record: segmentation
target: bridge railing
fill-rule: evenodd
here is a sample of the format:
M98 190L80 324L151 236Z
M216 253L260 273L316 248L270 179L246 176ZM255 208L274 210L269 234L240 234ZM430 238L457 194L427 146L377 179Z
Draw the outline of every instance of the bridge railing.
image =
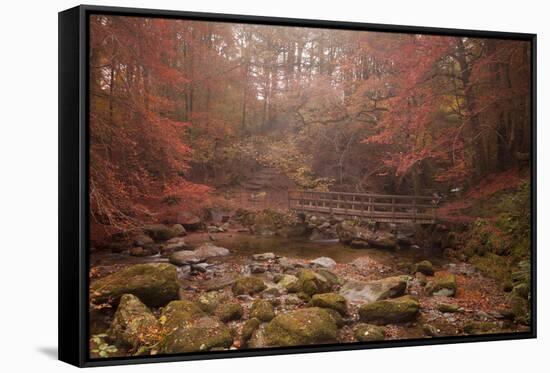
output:
M314 212L353 217L364 218L384 222L406 222L429 223L434 222L436 218L438 199L431 196L371 194L364 193L330 192L295 190L297 191L289 191L288 198L288 208L294 210L304 212Z

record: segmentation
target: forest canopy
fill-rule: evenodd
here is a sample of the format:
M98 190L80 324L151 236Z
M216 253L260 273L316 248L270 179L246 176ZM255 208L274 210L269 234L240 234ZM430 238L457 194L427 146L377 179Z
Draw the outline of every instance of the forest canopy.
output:
M93 222L120 228L135 225L151 216L159 202L175 200L190 209L206 204L211 191L243 182L256 163L284 173L297 188L308 189L409 194L445 193L478 184L489 174L514 169L527 169L530 155L530 108L531 49L527 41L274 26L137 17L95 15L90 17L90 199Z

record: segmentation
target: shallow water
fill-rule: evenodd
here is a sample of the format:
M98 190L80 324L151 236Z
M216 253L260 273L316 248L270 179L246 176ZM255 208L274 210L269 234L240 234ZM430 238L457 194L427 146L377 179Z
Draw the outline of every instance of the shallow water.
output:
M248 234L229 234L221 237L212 244L230 249L230 258L236 259L266 252L272 252L277 255L293 258L309 260L324 256L329 257L339 263L349 263L358 258L367 256L383 264L390 266L395 265L400 262L414 262L427 259L436 265L441 265L447 262L437 250L427 249L411 249L389 250L370 248L355 248L342 244L337 240L326 240L312 241L306 238L295 238L289 239L276 236L256 236ZM118 254L102 252L92 254L91 266L99 265L130 264L157 262L166 262L169 260L158 255L147 257L133 257L126 254ZM198 246L205 242L201 240L192 244Z
M215 244L229 249L232 255L239 256L250 256L257 253L270 252L279 255L293 258L304 259L314 259L321 256L329 257L340 263L349 263L360 257L368 256L384 264L390 265L395 264L400 261L418 261L426 259L430 260L435 264L443 264L445 261L437 251L428 249L421 249L413 250L409 249L397 250L386 250L370 248L353 248L347 245L342 244L337 240L327 240L313 241L306 239L295 238L291 239L273 236L264 237L249 235L233 235L215 242Z

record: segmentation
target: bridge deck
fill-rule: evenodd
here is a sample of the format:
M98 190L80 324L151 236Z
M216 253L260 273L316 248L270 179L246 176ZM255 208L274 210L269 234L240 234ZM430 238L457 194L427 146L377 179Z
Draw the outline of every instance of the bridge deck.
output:
M437 200L433 197L423 196L392 195L331 192L305 191L291 191L288 196L288 206L291 210L303 212L314 212L324 214L329 214L347 217L354 217L381 222L406 223L431 224L435 223L437 206Z

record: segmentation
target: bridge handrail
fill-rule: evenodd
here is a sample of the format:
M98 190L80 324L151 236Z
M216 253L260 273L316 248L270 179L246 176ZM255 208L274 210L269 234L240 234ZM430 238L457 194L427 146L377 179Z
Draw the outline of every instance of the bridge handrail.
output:
M314 194L337 195L358 196L363 197L384 198L407 199L435 200L438 198L431 196L411 195L397 195L383 194L363 193L341 192L330 192L320 191L298 190L292 190L288 193L305 193Z
M429 218L435 222L437 206L439 198L431 196L407 195L398 195L367 193L333 192L298 190L291 190L288 194L288 204L290 209L324 212L336 213L353 216L359 215L364 217L402 219L409 219L413 221L422 220ZM407 208L413 209L411 211L402 211ZM431 203L425 203L428 199Z

